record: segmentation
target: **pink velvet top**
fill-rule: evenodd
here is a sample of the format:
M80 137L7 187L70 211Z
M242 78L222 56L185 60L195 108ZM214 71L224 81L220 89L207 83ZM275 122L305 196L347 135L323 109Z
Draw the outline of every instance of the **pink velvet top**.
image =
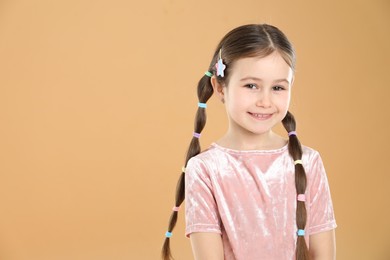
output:
M256 260L261 259L274 260L294 260L297 234L296 217L296 194L294 174L294 163L288 152L287 145L279 149L273 150L238 151L225 148L213 143L209 149L194 157L188 163L186 169L186 236L194 232L212 232L221 234L223 243L225 260ZM308 219L305 231L306 242L311 234L327 231L336 228L332 202L326 174L319 152L304 146L302 159L307 175L306 206Z

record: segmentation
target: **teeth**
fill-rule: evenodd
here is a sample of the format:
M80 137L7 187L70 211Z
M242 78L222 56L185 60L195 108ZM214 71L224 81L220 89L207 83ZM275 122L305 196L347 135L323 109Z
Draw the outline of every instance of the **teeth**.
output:
M263 118L268 116L268 114L253 114L254 116L259 118Z

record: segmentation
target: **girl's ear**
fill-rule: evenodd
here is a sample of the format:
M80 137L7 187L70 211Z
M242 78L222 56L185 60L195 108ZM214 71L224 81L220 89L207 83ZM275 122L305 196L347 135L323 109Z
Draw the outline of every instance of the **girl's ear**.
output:
M210 80L213 87L214 92L220 100L224 103L224 88L223 84L219 83L216 77L217 76L212 76Z

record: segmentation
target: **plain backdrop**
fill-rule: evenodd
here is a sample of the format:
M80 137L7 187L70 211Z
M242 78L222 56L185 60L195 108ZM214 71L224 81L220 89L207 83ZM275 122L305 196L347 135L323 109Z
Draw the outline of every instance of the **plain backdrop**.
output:
M337 259L390 260L389 162L390 106L390 2L386 0L323 1L203 0L192 1L166 0L155 1L91 0L52 1L48 0L0 0L0 260L45 260L158 259L173 202L176 182L184 162L184 155L192 135L194 115L197 108L196 84L207 68L215 47L223 35L233 28L246 23L271 23L284 31L295 46L297 54L297 67L291 110L297 118L299 136L303 143L320 151L328 173L337 221ZM224 107L214 96L207 107L208 121L201 140L204 149L221 136L227 128ZM171 242L177 260L192 259L189 241L184 235L183 208ZM278 126L277 131L285 135Z

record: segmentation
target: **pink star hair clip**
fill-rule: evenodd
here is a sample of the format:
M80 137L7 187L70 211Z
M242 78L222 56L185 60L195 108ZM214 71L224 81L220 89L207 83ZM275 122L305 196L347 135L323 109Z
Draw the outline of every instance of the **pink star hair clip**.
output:
M221 50L220 48L219 55L219 59L215 66L217 71L217 76L225 77L224 76L224 70L226 69L226 65L224 64L222 59L221 56Z

